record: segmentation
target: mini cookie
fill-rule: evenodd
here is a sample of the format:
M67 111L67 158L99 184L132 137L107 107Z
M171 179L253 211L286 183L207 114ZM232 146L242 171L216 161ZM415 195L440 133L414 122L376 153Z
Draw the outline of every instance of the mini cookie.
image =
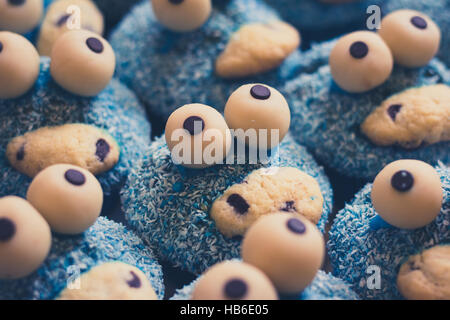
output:
M235 184L226 190L221 197L214 201L210 213L216 223L217 227L225 236L232 237L238 235L243 236L251 225L264 215L279 211L297 213L305 217L316 225L322 216L323 206L323 199L319 185L314 178L296 168L290 167L275 168L255 170L240 183Z
M41 171L33 180L27 192L27 199L40 213L47 220L53 231L65 234L75 234L82 233L92 225L100 215L103 203L103 193L99 182L90 172L82 168L71 165L59 164L48 167Z
M272 208L290 210L309 215L316 221L320 230L324 230L325 223L331 210L332 192L329 182L323 170L314 160L304 148L296 144L288 134L281 144L267 156L265 160L252 162L247 158L242 159L237 149L230 152L227 164L220 164L202 169L191 169L174 164L170 151L163 138L156 139L147 150L141 165L129 177L126 185L121 192L122 207L129 225L144 239L157 247L162 256L170 262L198 275L218 262L239 257L242 234L245 230L259 215L270 213ZM241 213L247 205L251 205L250 213L242 217Z
M267 23L253 23L242 26L231 38L224 51L216 61L216 72L220 77L227 78L235 78L252 76L269 71L281 65L284 60L300 46L300 36L296 29L286 23L279 21L274 21Z
M68 287L61 292L57 299L62 300L158 300L157 296L150 282L141 270L133 266L120 262L108 262L100 265L83 274L80 278L74 281L79 281L80 288L74 288Z
M42 170L52 165L60 163L72 164L88 170L93 174L98 175L111 169L117 164L120 154L119 148L115 140L108 133L93 126L82 124L69 124L65 125L52 127L44 127L13 139L8 145L6 151L6 156L13 167L19 171L31 177L35 176Z
M400 292L406 299L415 300L450 300L450 245L443 245L441 246L436 246L426 250L419 254L411 256L408 259L400 268L397 279L397 285Z
M128 230L122 225L100 217L95 224L82 234L74 236L64 236L54 235L52 240L51 249L43 264L34 272L26 277L14 280L0 280L0 300L47 300L60 298L69 299L121 299L126 297L136 299L140 298L153 299L152 288L160 300L164 295L164 288L162 276L162 270L151 249L144 245L141 239ZM35 249L39 240L32 244ZM142 284L138 289L138 283Z
M17 33L24 34L33 30L39 23L43 14L43 0L0 0L0 30L5 30Z
M362 124L361 128L371 141L380 146L388 146L397 144L404 148L411 149L417 148L424 144L428 145L450 140L450 102L450 86L443 84L438 84L405 90L404 92L395 95L382 102L382 104L371 113Z
M27 276L37 270L44 261L50 251L51 239L50 227L40 214L31 204L21 198L13 196L0 198L0 281L8 279L15 279Z
M290 124L290 111L287 101L279 91L266 85L258 84L248 84L242 86L232 93L225 106L224 114L228 125L235 130L235 135L239 140L239 134L236 130L242 129L245 133L249 129L256 129L257 141L245 141L252 146L261 146L264 137L267 137L266 147L270 149L279 144L288 132Z
M396 284L400 267L410 256L415 255L419 252L440 245L447 244L450 237L450 170L448 166L441 164L436 167L443 191L443 202L439 213L433 221L431 215L426 219L431 222L417 229L409 229L399 228L387 225L379 227L373 224L376 218L382 211L378 208L380 201L374 201L376 208L372 205L375 189L379 182L375 181L376 185L368 184L356 195L353 201L337 214L329 234L328 250L334 275L351 284L353 289L364 299L401 299L402 297ZM407 169L420 177L414 180L423 191L416 193L414 184L412 191L418 196L413 200L415 205L424 207L428 202L431 209L435 205L431 202L435 201L436 189L428 182L432 180L432 172L418 172L417 168L412 168ZM413 207L408 195L401 195L399 191L391 188L390 200L397 197L397 201L392 201L389 206L398 205L400 197L405 197L404 206ZM393 176L393 183L404 189L409 185L407 175L398 180L397 175ZM418 221L420 217L411 213L409 219L413 222ZM423 211L420 216L425 217L427 212ZM424 270L431 270L424 265ZM428 274L432 280L434 275ZM385 190L390 189L385 186Z
M60 36L68 31L82 29L91 31L99 35L102 35L104 27L103 15L102 14L91 0L59 0L54 2L49 6L41 26L37 47L41 56L50 56L52 51L53 45Z
M27 39L20 35L9 32L0 32L0 99L9 99L18 97L26 93L34 84L39 74L39 55L34 47Z
M84 30L74 30L61 35L54 44L51 55L50 71L53 78L59 85L68 91L81 96L88 97L94 96L101 92L109 83L114 73L115 67L115 55L111 47L107 41L93 32Z
M258 269L248 264L236 261L227 261L215 265L207 270L199 279L196 284L192 294L192 300L277 300L278 297L275 289L267 276Z

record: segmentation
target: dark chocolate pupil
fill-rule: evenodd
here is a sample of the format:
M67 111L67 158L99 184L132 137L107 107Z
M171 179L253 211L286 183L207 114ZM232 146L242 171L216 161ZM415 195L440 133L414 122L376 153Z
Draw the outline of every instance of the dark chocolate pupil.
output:
M184 0L168 0L171 4L176 5L178 5L184 2Z
M241 299L246 295L248 290L247 285L243 280L237 279L233 279L229 281L225 284L224 291L226 297L232 299Z
M400 192L404 192L408 191L413 187L414 181L413 175L408 171L404 170L400 170L393 175L391 180L391 184L393 188Z
M3 49L3 45L1 41L0 43L0 53L1 53Z
M110 151L110 147L108 143L103 139L99 139L96 143L96 153L95 153L99 160L103 162L109 153Z
M233 207L236 212L242 215L246 213L249 209L250 207L244 198L238 194L233 194L228 197L227 202L229 205Z
M426 20L421 17L417 16L415 16L411 18L411 22L416 28L421 29L425 29L427 28L427 24Z
M71 169L70 169L65 172L65 179L70 183L74 185L79 186L83 185L86 181L84 174L77 170Z
M287 225L288 229L294 233L298 234L302 234L306 232L306 227L303 222L298 219L294 218L292 218L287 221Z
M26 1L27 0L8 0L9 4L13 6L19 6L23 5Z
M295 204L295 202L293 201L287 201L286 203L285 201L285 206L282 208L281 209L282 211L289 212L296 211Z
M64 15L60 17L60 18L56 23L57 26L60 27L67 22L71 15L72 14L64 14Z
M369 49L366 43L365 43L361 41L357 41L352 44L350 48L350 52L351 56L357 59L361 59L368 55Z
M250 92L252 96L256 99L261 100L266 100L270 98L271 94L270 90L266 87L261 85L255 85L251 88Z
M132 277L132 279L127 281L128 286L132 288L140 288L141 286L141 281L139 277L132 271L130 271L130 273Z
M389 106L388 111L387 109L388 114L394 122L396 119L397 114L401 111L402 105L400 104L396 104Z
M204 129L205 127L205 123L203 119L197 116L190 116L185 120L183 124L183 128L188 131L191 135L195 135L201 133Z
M104 48L103 44L102 43L99 39L92 37L91 37L87 39L86 42L87 45L90 50L96 53L99 53L103 52Z
M18 161L22 161L24 159L25 155L25 144L24 144L19 148L18 152L17 150L16 158Z
M15 225L10 219L6 218L0 218L0 242L5 242L11 240L14 235L16 231L16 229Z

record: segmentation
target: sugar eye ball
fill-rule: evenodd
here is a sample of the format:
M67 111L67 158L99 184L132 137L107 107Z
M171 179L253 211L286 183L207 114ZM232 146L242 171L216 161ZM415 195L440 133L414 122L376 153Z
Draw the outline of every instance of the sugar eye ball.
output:
M39 23L43 14L43 0L0 0L0 30L5 30L17 33L24 34L35 28Z
M21 198L13 196L0 198L0 279L18 279L29 275L39 268L46 258L50 250L51 242L51 234L49 225L41 215L25 200Z
M265 274L253 266L237 261L226 261L215 265L209 269L201 276L194 289L192 297L193 300L277 300L278 298L276 291L269 279Z
M177 32L188 32L200 28L209 18L212 9L211 0L152 0L151 2L155 16L162 25L171 30Z
M261 146L261 141L270 149L279 144L288 132L291 118L289 106L285 98L278 90L263 84L248 84L242 86L232 93L226 104L224 113L226 121L230 128L236 130L241 128L244 132L250 129L255 129L257 138L253 144L248 138L246 142L251 145Z
M64 234L78 234L83 232L95 223L101 212L103 201L103 193L99 182L89 171L76 166L63 164L58 164L46 168L39 173L32 181L27 192L27 199L42 215L48 222L53 231Z
M271 280L280 293L295 294L301 292L311 283L322 264L325 254L325 247L323 238L317 227L306 219L298 215L294 215L283 213L275 213L262 217L253 224L247 232L242 243L242 255L243 261L256 267L265 273Z
M337 85L347 92L354 93L360 93L368 91L384 83L389 77L393 68L393 59L391 51L382 38L377 33L366 31L357 31L349 34L340 38L330 53L329 62L332 76Z
M381 27L378 32L390 49L393 55L395 62L406 67L420 67L424 66L435 56L439 49L441 36L441 31L434 21L430 19L427 15L417 11L404 9L393 12L382 19L381 23Z
M218 111L211 107L201 104L190 104L179 108L171 114L166 124L165 133L166 142L172 154L172 158L175 163L191 168L204 168L222 162L230 150L232 140L230 131L223 117Z
M96 95L102 91L109 83L114 74L115 66L115 55L109 43L99 35L90 31L84 30L75 30L67 32L60 36L54 44L51 55L50 71L53 78L59 85L71 93L86 97L91 97Z
M415 229L423 227L432 222L437 217L440 212L443 199L443 191L439 175L433 167L426 163L418 160L398 160L387 165L377 176L374 181L371 196L373 205L376 212L388 223L396 227L404 229Z
M40 68L40 60L39 55L33 45L25 38L21 35L6 31L0 32L0 99L7 99L16 98L26 93L35 83L38 77Z

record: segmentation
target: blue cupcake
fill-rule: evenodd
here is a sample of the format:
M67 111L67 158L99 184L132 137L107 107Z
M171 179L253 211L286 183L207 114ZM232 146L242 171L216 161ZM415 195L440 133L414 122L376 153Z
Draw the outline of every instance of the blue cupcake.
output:
M133 90L152 114L159 116L166 120L175 109L187 103L197 102L210 105L219 110L223 110L227 97L243 82L239 79L247 78L246 82L262 82L275 87L287 77L292 65L310 66L299 58L300 53L295 51L301 41L298 33L292 26L280 21L277 13L260 0L238 1L216 1L204 0L179 4L164 0L146 1L136 6L111 35L110 39L117 56L117 77Z
M53 59L38 56L24 39L15 34L2 34L0 40L3 44L4 49L1 53L7 63L0 68L17 68L17 72L1 78L3 90L0 102L0 130L1 134L0 153L0 174L3 178L0 189L0 195L13 194L23 196L32 178L42 169L49 165L57 163L72 163L89 170L98 176L106 197L121 188L132 165L142 155L142 147L150 143L150 126L146 119L146 114L134 94L116 80L111 78L114 70L114 55L108 43L100 37L87 31L73 31L60 38L59 47ZM64 49L71 46L70 54ZM90 61L95 65L90 65L85 61ZM63 59L66 63L60 64Z
M419 55L411 58L404 51L392 56L391 49L380 35L370 32L355 32L325 44L326 49L321 52L326 55L329 48L330 64L321 66L315 73L303 75L287 82L282 90L291 106L292 120L291 132L296 141L310 149L319 160L344 175L368 180L372 178L389 162L403 158L419 159L435 165L439 160L445 163L450 162L448 135L448 104L450 73L446 66L436 59L432 59L439 42L436 38L438 33L435 29L430 31L430 45L413 51ZM421 21L428 21L431 27L433 23L425 18L417 17ZM386 27L387 32L393 28ZM394 59L397 64L393 66Z
M438 273L449 260L448 244L450 237L449 221L450 217L450 172L449 167L441 164L434 168L423 162L415 160L400 160L390 164L382 170L375 180L374 184L369 184L356 194L354 200L338 213L331 228L328 246L334 275L352 284L352 288L364 299L449 299L448 275Z
M164 291L161 267L156 260L151 250L136 236L121 225L101 217L94 225L82 234L75 236L52 235L51 248L42 265L35 271L28 276L12 280L0 279L0 298L4 300L15 299L23 300L74 299L163 299ZM0 222L0 227L5 230L4 218ZM16 235L20 233L20 229L25 225L19 224ZM39 228L39 222L32 227ZM40 242L44 241L45 237L41 237ZM41 245L34 244L37 249Z

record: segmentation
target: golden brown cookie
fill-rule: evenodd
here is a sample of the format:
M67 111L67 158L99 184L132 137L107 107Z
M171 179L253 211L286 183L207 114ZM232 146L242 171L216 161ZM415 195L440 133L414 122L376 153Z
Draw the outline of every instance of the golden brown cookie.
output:
M27 276L39 268L46 258L50 250L51 242L51 234L49 225L30 203L21 198L13 196L0 198L0 279L15 279Z
M321 218L323 206L323 199L320 188L316 180L312 177L296 168L288 167L283 167L279 168L265 168L257 170L251 173L242 183L236 184L227 189L222 196L214 201L210 213L221 233L228 237L232 237L238 235L243 235L251 225L261 217L265 215L280 211L296 213L301 215L316 224Z
M39 23L42 17L43 11L43 0L0 0L0 30L5 30L17 33L24 34L34 29Z
M377 176L373 184L371 195L373 206L377 213L388 223L396 227L404 229L414 229L423 227L432 222L440 214L443 198L443 191L439 175L433 167L426 163L418 160L398 160L387 165Z
M82 124L67 124L62 126L50 127L44 127L34 131L29 132L22 136L17 137L11 140L7 147L6 155L9 161L14 168L30 177L34 177L42 170L54 164L63 163L76 165L88 170L96 175L107 171L114 167L119 160L120 152L119 148L116 142L107 132L90 125Z
M206 271L200 278L196 284L192 296L192 300L277 300L278 298L276 291L269 279L265 274L253 266L242 262L234 261L227 261L217 264Z
M424 144L431 144L450 140L450 86L443 84L433 85L410 89L395 95L387 99L366 118L361 127L364 134L374 143L381 146L401 145L404 148L416 148Z
M100 35L103 35L104 23L103 16L95 4L95 3L90 0L58 0L50 5L44 18L40 31L37 47L41 56L50 56L55 42L61 35L68 31L80 29L89 30Z
M231 38L224 51L218 58L216 62L216 72L218 76L225 78L239 78L263 73L271 70L277 67L294 51L300 46L300 36L297 30L289 24L279 21L273 21L267 24L257 23L248 24L241 27Z
M450 300L450 245L436 246L426 250L419 254L409 257L408 261L401 266L397 279L397 286L399 291L406 299L413 300Z
M79 279L79 287L67 287L59 294L58 300L157 300L156 294L151 284L142 271L135 267L121 262L110 262L98 266L81 275Z

